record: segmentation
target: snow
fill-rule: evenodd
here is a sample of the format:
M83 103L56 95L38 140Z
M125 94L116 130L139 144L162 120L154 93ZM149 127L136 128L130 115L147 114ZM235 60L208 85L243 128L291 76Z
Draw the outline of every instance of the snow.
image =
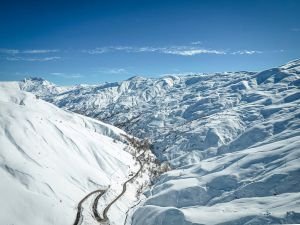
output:
M120 135L126 133L121 130L110 125L105 124L97 120L62 110L53 105L35 97L35 95L21 91L18 82L0 82L0 174L1 178L0 187L0 209L0 224L28 224L32 225L51 224L73 224L76 214L76 208L79 201L90 192L99 189L104 189L111 185L110 194L102 204L106 204L112 200L112 194L119 193L121 189L120 185L126 180L129 172L138 170L131 155L124 150L127 146ZM129 193L116 203L109 213L115 215L111 220L111 224L122 224L125 219L125 213L135 200L135 191L133 187ZM98 224L87 213L83 224ZM84 212L89 210L89 206L85 203Z
M157 211L157 216L165 214L167 209L171 206L176 207L177 213L186 221L178 224L219 224L227 222L231 224L238 219L242 221L238 224L245 224L257 216L263 218L258 218L261 222L257 224L263 224L263 219L272 215L275 218L267 218L273 223L280 221L285 221L286 214L293 211L299 213L289 218L291 222L299 222L300 182L300 173L299 166L300 164L299 137L293 137L288 139L244 150L237 153L229 153L219 156L206 159L185 169L179 169L171 171L164 175L159 182L155 184L143 206L138 209L135 224L140 224L142 220L141 216L151 212L151 210L154 206ZM172 224L165 221L155 224ZM267 211L269 215L264 215Z
M153 140L153 150L160 159L169 161L174 169L162 175L152 187L144 193L148 196L140 204L131 211L129 220L134 225L154 225L237 224L300 223L300 158L300 107L299 91L300 77L300 60L295 60L277 68L272 68L258 73L245 71L207 74L195 74L180 76L169 76L156 79L137 77L117 83L75 87L69 87L68 91L62 91L57 94L43 90L42 97L60 107L108 122L123 129L136 136ZM32 87L39 89L40 84L35 82L20 82L21 89L32 91ZM48 89L53 88L52 83Z

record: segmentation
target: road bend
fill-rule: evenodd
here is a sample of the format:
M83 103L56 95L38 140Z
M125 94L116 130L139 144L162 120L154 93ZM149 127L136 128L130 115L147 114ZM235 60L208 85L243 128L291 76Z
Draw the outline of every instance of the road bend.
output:
M103 212L103 219L99 214L97 210L98 201L99 199L104 193L100 193L96 198L94 201L93 206L93 213L95 218L99 223L103 223L108 222L109 218L108 219L107 213L111 206L126 192L127 188L127 186L126 185L137 177L141 171L143 167L143 165L139 159L138 161L140 165L140 168L133 177L132 177L126 181L123 185L122 192L111 202L106 206Z
M83 198L81 200L78 204L77 207L77 212L75 220L73 224L73 225L77 225L81 224L82 218L82 211L83 209L82 204L92 195L96 193L100 192L100 193L97 197L101 194L102 195L107 191L104 189L98 189L100 190L96 190L92 192L91 192L88 194Z

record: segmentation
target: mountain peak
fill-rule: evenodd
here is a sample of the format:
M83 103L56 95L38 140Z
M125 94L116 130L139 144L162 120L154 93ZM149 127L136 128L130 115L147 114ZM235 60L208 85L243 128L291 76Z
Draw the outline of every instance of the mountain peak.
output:
M280 68L285 69L291 69L298 68L296 69L300 70L300 59L297 59L290 61L287 63L281 66L280 67Z
M61 87L57 87L54 83L49 82L49 81L44 79L40 77L28 77L30 78L25 78L20 82L20 86L22 90L31 92L35 92L37 94L41 96L47 96L53 94L58 94L62 88Z
M28 78L24 78L24 81L29 81L27 80L36 81L44 81L46 80L40 77L30 77Z
M147 78L140 76L134 76L129 78L128 77L127 81L142 81L147 79Z

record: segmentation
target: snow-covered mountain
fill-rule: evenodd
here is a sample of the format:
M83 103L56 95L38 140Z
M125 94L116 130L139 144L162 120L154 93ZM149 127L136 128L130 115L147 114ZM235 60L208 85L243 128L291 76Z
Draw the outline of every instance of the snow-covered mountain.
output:
M163 160L168 160L175 169L162 176L145 194L149 197L142 202L128 222L135 225L214 224L256 224L279 223L300 223L300 90L300 60L296 60L279 67L260 72L234 72L180 76L168 76L156 79L137 77L121 82L98 85L84 85L64 88L49 83L43 86L31 79L20 83L21 89L33 92L62 108L102 120L117 126L138 137L146 137L152 140L154 152Z
M0 224L4 224L57 225L73 224L77 210L77 205L84 196L95 190L110 187L109 191L101 201L105 204L111 201L113 196L119 193L123 182L128 179L127 176L138 169L132 156L124 150L128 145L122 140L125 133L119 129L96 120L70 112L65 111L38 98L34 95L20 90L19 82L1 82L0 87L0 191ZM124 224L127 209L136 201L134 194L126 195L113 206L109 212L112 224ZM85 203L83 212L84 220L82 224L98 224L88 212L89 205Z

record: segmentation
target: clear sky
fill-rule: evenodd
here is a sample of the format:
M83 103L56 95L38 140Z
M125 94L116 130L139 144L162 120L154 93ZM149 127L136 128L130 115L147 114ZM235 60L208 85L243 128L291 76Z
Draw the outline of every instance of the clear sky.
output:
M257 71L280 65L286 62L300 57L300 1L296 0L190 0L132 1L128 0L88 1L45 1L29 0L23 1L5 0L0 3L0 80L18 80L30 76L38 76L59 84L100 83L121 80L137 75L152 77L157 77L166 74L173 74L195 72L213 72L246 70Z

